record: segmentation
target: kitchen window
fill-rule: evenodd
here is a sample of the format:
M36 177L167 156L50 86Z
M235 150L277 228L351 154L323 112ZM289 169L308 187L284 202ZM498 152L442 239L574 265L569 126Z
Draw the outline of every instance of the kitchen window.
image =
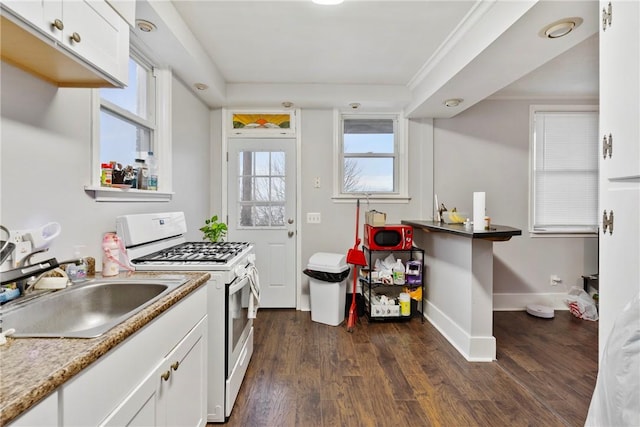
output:
M145 201L165 201L170 199L171 181L170 159L171 155L170 132L170 93L171 71L159 69L132 47L129 63L129 85L124 88L102 88L95 91L94 112L93 176L91 190L96 191L96 199L103 201L109 200L118 201L131 199ZM126 186L135 175L134 171L143 159L147 163L151 151L157 166L157 190L137 190L133 188L121 192L118 187ZM114 187L101 186L100 178L102 164L115 164L118 175L113 171Z
M337 129L334 146L336 154L334 157L337 163L334 168L334 199L351 199L357 197L365 197L375 199L407 199L407 182L406 133L407 122L398 114L349 114L336 112L335 120Z
M597 232L598 222L598 114L596 106L532 106L530 111L531 123L531 133L530 222L529 226L531 234L589 234Z

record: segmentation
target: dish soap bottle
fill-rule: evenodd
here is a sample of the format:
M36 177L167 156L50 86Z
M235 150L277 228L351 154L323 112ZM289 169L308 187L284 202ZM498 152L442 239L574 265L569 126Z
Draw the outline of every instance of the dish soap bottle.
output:
M405 268L403 264L402 263L401 259L397 259L396 263L393 267L392 272L393 270L393 283L396 285L401 285L405 284Z
M74 246L74 259L79 260L76 264L72 263L68 264L65 270L69 279L73 282L79 282L83 281L87 279L87 264L85 260L81 255L80 249L84 246Z

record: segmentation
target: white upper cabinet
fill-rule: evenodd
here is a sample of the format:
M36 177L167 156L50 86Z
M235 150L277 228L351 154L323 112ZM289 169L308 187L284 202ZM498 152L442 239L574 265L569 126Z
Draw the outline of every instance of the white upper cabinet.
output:
M611 141L611 153L607 151L606 158L600 158L601 176L612 179L640 178L640 105L638 101L640 94L640 62L638 58L640 50L640 27L638 23L640 11L640 1L602 1L601 6L602 20L600 34L600 113L601 145L605 139L607 144ZM607 18L610 10L612 19Z
M2 0L2 59L55 84L68 87L121 87L126 85L128 80L129 24L104 0L25 1L15 0Z
M599 331L599 348L601 357L617 316L628 302L640 292L640 155L640 79L640 1L600 1L602 17L600 32L600 138L608 143L611 135L611 157L608 150L605 158L600 154L600 183L599 202L602 219L599 241L599 294L600 308Z

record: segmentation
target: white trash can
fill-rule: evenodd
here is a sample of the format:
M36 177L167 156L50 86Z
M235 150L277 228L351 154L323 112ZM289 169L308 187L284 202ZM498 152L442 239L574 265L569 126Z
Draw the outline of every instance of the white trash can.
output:
M333 326L337 326L344 321L345 315L344 310L346 298L346 290L347 278L349 274L350 267L346 262L346 254L324 253L320 252L313 255L309 260L307 268L305 272L310 278L310 291L311 317L312 321L322 323Z

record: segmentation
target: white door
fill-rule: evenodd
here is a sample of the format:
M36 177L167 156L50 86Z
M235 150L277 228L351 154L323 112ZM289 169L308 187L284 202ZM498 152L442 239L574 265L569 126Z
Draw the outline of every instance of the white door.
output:
M261 290L261 307L270 308L296 308L296 282L295 265L297 220L296 215L296 138L228 138L228 241L247 241L255 243L256 264L259 274Z

